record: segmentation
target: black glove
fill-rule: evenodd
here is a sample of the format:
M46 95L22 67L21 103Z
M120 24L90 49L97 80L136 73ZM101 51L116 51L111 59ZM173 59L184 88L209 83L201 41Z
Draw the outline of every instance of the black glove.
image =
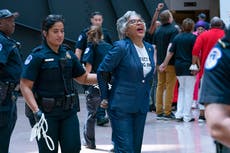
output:
M34 113L34 117L36 122L39 122L42 116L43 112L40 110L38 110L38 111Z

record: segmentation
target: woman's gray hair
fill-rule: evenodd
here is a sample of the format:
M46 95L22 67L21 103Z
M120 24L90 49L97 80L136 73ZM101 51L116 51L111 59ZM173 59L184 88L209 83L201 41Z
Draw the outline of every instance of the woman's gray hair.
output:
M126 37L126 34L125 34L128 24L128 22L131 16L137 16L141 18L142 19L141 15L137 13L134 11L127 11L123 16L118 19L116 24L117 26L117 30L119 38L120 39L122 39Z

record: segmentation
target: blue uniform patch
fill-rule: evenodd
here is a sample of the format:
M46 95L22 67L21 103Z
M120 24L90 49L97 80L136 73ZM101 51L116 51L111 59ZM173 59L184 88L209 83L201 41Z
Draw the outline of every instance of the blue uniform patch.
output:
M0 44L0 51L1 51L3 47L1 43Z
M28 65L32 59L32 55L29 55L25 61L25 63L23 64Z
M90 50L90 48L88 46L85 50L84 54L87 54Z
M205 65L205 69L211 69L215 67L217 65L218 61L222 56L222 54L219 48L213 48L210 52L206 60Z
M82 37L83 38L81 34L78 38L78 41L81 41Z

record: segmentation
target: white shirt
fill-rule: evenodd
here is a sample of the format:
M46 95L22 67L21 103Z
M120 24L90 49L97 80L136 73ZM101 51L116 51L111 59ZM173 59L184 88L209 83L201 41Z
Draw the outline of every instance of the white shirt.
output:
M144 46L141 48L137 46L134 44L135 47L141 62L143 66L143 72L144 78L151 70L152 69L151 64L146 48Z

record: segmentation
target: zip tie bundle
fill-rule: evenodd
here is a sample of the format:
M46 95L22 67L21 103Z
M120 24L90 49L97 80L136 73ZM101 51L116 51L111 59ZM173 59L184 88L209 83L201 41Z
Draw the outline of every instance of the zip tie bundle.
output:
M37 137L38 142L39 141L41 137L41 133L42 135L45 140L47 147L48 145L49 150L53 151L55 148L52 138L45 133L48 131L48 126L47 122L43 113L42 114L42 115L39 121L40 122L37 122L34 126L31 131L30 140L30 141L34 141L32 140Z

